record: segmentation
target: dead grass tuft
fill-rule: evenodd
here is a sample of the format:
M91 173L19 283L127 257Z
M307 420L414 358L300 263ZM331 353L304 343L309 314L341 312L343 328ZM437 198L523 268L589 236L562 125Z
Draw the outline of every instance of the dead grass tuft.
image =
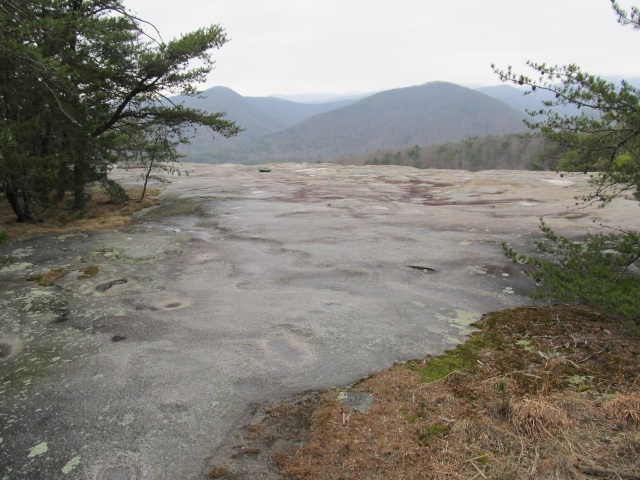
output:
M566 429L571 425L571 421L566 413L545 399L539 399L531 400L525 399L514 404L512 408L511 421L519 433L524 434L536 439L551 438L555 436L561 431Z
M207 478L213 479L217 479L222 478L226 476L230 473L228 468L224 466L214 466L210 468L210 469L207 473Z
M611 442L612 451L615 457L619 460L630 465L632 471L640 471L640 432L633 430L635 431L626 432L616 436Z
M630 425L636 425L640 424L640 393L634 392L635 393L619 395L612 399L608 400L603 403L603 408L607 416Z

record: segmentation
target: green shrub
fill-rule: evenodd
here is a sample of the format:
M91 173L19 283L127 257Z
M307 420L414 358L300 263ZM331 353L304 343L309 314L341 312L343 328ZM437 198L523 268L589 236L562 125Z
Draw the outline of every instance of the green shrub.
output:
M543 240L535 242L541 256L518 255L509 245L503 244L506 256L514 262L528 265L531 269L525 272L536 281L537 287L533 296L537 298L553 298L571 303L578 303L590 305L604 312L640 322L640 276L635 264L640 258L640 233L633 231L618 231L614 233L590 235L582 242L575 242L556 234L542 219L540 227L545 236Z

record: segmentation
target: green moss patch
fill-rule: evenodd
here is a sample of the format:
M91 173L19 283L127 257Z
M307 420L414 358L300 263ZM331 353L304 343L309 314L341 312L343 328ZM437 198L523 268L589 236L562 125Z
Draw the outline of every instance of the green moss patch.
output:
M91 278L96 276L99 272L99 267L95 265L92 265L88 266L82 270L82 274L78 276L78 280L83 280Z
M41 274L28 277L26 281L35 281L40 286L46 287L53 286L56 281L61 278L65 276L68 272L65 268L55 268L47 271Z
M440 380L446 377L456 371L469 372L473 372L478 364L479 353L486 347L486 341L485 336L481 333L474 333L466 343L459 345L454 349L448 350L438 356L428 356L421 360L413 360L406 363L407 368L420 374L424 382L432 382Z

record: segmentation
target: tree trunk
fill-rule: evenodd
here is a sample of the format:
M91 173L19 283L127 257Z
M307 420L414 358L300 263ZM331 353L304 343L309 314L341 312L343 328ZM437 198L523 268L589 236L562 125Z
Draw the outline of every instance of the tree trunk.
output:
M64 200L67 189L69 185L68 176L69 173L67 169L67 165L63 162L62 162L59 167L56 182L56 202L60 203Z
M28 222L34 222L35 220L32 215L28 201L28 194L24 190L22 195L23 199L23 203L21 203L18 193L11 185L4 184L3 189L6 197L16 217L17 222L23 223Z
M158 139L156 137L150 158L149 167L145 175L143 189L139 202L142 202L145 196L149 179L153 169L156 152L156 148L158 143Z
M74 197L73 208L77 210L81 210L85 208L86 204L85 190L86 184L86 171L83 158L79 158L74 165L74 187L73 191L74 193Z

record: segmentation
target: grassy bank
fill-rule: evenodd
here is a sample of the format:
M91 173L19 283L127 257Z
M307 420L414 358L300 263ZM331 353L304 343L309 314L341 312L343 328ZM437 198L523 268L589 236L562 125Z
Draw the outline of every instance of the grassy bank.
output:
M266 408L261 421L248 425L241 449L271 461L275 472L290 479L535 479L640 478L640 336L637 330L584 307L521 308L488 314L477 324L478 330L466 343L439 356L410 361L359 382L347 390L372 394L375 405L365 413L354 411L338 400L340 389ZM249 478L244 455L238 455L227 465L222 458L209 469L209 478Z

